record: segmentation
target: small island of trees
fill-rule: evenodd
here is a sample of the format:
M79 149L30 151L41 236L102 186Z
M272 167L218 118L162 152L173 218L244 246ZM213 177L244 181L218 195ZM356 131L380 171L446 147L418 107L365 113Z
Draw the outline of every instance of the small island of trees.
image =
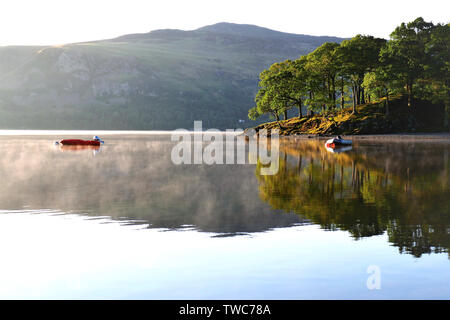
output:
M262 126L270 129L277 127L286 133L372 133L411 129L415 130L408 113L420 119L422 114L433 113L434 125L439 122L435 129L448 128L450 115L449 75L450 61L450 24L426 22L422 17L410 22L401 24L391 33L389 41L368 35L358 35L341 43L325 43L312 52L295 60L288 60L276 63L260 74L259 90L255 98L256 106L250 109L248 115L250 119L254 120L264 115L272 116L276 121ZM288 120L288 113L292 114L295 109L298 117ZM369 123L371 130L361 129L361 125ZM405 126L400 118L408 118Z

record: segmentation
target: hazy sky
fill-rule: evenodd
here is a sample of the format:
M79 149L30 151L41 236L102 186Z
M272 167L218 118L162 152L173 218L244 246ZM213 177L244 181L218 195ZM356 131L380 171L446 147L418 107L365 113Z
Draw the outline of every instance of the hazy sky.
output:
M0 45L33 44L57 44L110 38L125 34L146 32L157 29L170 28L189 30L219 22L229 22L253 24L285 32L315 35L325 35L349 37L359 33L388 38L391 31L402 22L408 22L421 15L426 21L441 22L449 22L450 0L374 0L370 1L356 0L299 0L295 1L279 0L163 0L1 0L0 13Z

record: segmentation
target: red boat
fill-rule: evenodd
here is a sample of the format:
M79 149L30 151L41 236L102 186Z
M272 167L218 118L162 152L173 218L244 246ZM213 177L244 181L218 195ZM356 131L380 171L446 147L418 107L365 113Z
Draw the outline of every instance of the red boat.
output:
M74 146L78 145L83 146L100 146L100 143L102 143L98 140L90 140L72 139L64 139L60 141L61 146L62 145L70 145Z
M104 142L98 136L94 136L92 140L72 139L64 139L59 142L60 143L56 142L56 144L59 144L69 146L100 146L102 142L103 144Z

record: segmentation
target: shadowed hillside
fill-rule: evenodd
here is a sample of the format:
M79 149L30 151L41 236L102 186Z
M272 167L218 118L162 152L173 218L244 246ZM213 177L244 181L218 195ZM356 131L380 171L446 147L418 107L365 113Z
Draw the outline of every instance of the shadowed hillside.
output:
M0 47L0 127L14 129L160 129L191 128L194 120L203 120L203 127L230 128L245 126L238 119L247 119L247 109L252 105L257 88L259 72L276 61L298 57L311 51L326 41L339 42L343 39L328 37L317 37L283 33L255 26L221 23L191 31L171 30L158 30L143 34L131 34L108 40L49 47Z

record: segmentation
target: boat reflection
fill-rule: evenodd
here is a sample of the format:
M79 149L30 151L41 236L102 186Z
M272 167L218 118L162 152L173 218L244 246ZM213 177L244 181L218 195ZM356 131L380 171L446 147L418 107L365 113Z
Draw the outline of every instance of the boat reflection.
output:
M339 153L346 152L352 150L352 146L338 147L332 148L325 146L326 150L331 153Z
M88 152L92 152L92 153L94 156L98 154L101 150L101 146L81 145L58 145L57 147L63 152Z

